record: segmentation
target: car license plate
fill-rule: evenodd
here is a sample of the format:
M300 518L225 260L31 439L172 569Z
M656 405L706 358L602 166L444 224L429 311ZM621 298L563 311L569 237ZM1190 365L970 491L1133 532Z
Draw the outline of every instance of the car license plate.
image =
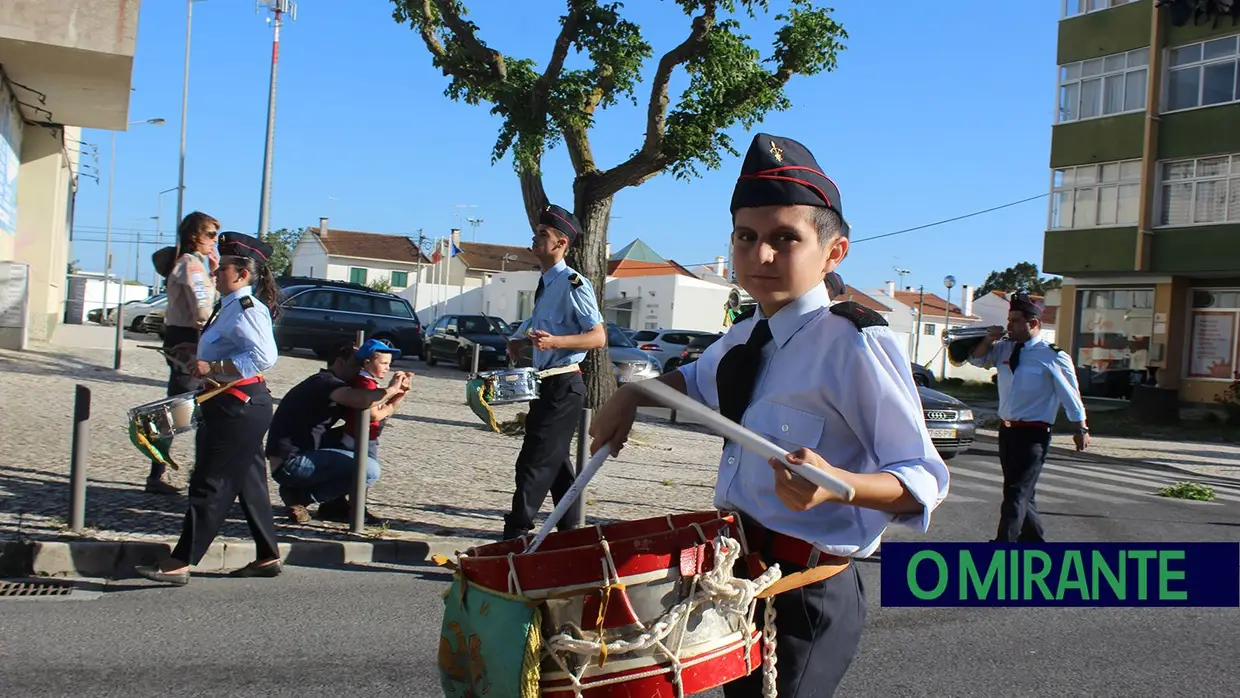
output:
M957 436L957 430L953 428L954 429L928 429L929 434L932 439L955 439Z

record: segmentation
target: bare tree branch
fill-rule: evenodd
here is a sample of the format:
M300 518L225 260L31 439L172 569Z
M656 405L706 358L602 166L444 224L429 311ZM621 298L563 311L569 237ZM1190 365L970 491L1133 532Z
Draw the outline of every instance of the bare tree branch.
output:
M668 89L673 71L692 57L703 39L715 24L715 1L705 3L702 15L694 18L690 35L680 44L669 51L661 58L651 85L651 91L647 109L647 126L643 148L624 162L600 174L599 183L600 195L609 196L628 186L643 182L661 171L667 165L667 156L662 152L669 102Z
M536 167L522 167L518 174L524 207L532 230L536 228L541 211L547 206L548 200L543 183L541 171Z
M531 114L545 113L552 83L559 78L568 53L572 46L578 34L580 14L577 9L573 9L565 18L560 32L555 42L552 55L546 68L536 83L531 108Z
M596 171L596 167L591 148L587 131L584 127L565 127L563 131L566 147L576 175L581 175Z
M489 65L495 78L501 81L505 80L507 76L507 71L503 55L499 52L485 46L477 37L471 25L462 19L456 8L454 0L434 0L434 3L447 27L451 30L456 38L475 60Z
M428 49L436 59L441 60L446 58L446 51L438 39L434 32L433 23L433 13L431 4L431 0L422 0L422 9L421 7L422 20L419 25L420 33Z

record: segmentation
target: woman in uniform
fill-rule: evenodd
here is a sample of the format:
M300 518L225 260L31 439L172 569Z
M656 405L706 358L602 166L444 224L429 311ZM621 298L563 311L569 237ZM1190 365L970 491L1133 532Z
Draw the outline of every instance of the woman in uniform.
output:
M180 346L194 375L211 385L229 386L200 405L202 421L196 433L196 462L189 484L189 508L184 521L182 534L170 557L157 565L137 567L137 573L152 580L179 585L188 584L191 566L199 563L221 528L234 501L239 496L249 529L256 543L256 560L231 574L242 577L274 577L282 571L268 488L268 473L263 452L263 439L272 418L272 398L262 374L277 362L277 350L273 334L273 319L278 313L278 290L267 264L273 248L251 236L227 231L219 236L220 263L213 276L222 301L205 326L196 349Z
M216 300L216 291L211 278L218 262L215 248L220 222L207 214L195 211L186 216L178 226L177 247L162 248L152 257L157 270L164 278L167 300L163 347L167 350L182 344L197 345L202 327L210 316ZM180 494L180 489L171 482L166 473L166 464L153 459L145 487L147 493L173 495ZM167 393L169 397L197 391L202 383L170 360ZM159 445L164 453L170 453L171 442L171 437Z

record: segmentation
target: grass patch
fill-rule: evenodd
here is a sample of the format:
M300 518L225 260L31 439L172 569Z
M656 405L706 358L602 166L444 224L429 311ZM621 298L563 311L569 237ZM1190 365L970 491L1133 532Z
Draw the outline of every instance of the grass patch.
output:
M1208 502L1215 500L1215 494L1212 487L1194 482L1180 482L1173 485L1167 486L1158 490L1157 494L1164 497Z

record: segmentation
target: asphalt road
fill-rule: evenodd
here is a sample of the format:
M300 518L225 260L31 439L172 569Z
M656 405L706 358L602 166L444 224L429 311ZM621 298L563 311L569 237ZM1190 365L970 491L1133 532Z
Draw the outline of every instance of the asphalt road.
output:
M82 585L86 593L62 600L30 601L0 600L0 696L127 696L198 695L229 696L439 696L435 660L445 578L436 568L353 567L344 569L293 568L276 580L242 580L200 574L184 589L161 587L142 581ZM1240 694L1240 609L884 609L879 606L879 563L860 563L872 608L861 652L838 696L1119 696L1220 696ZM1179 541L1234 540L1240 523L1240 487L1219 491L1231 499L1218 503L1183 502L1151 496L1157 473L1052 461L1062 480L1048 478L1043 509L1055 540ZM999 491L985 475L998 473L991 448L982 445L980 452L951 461L956 493L934 515L932 540L986 540L992 536ZM911 539L911 534L894 529L891 539Z

